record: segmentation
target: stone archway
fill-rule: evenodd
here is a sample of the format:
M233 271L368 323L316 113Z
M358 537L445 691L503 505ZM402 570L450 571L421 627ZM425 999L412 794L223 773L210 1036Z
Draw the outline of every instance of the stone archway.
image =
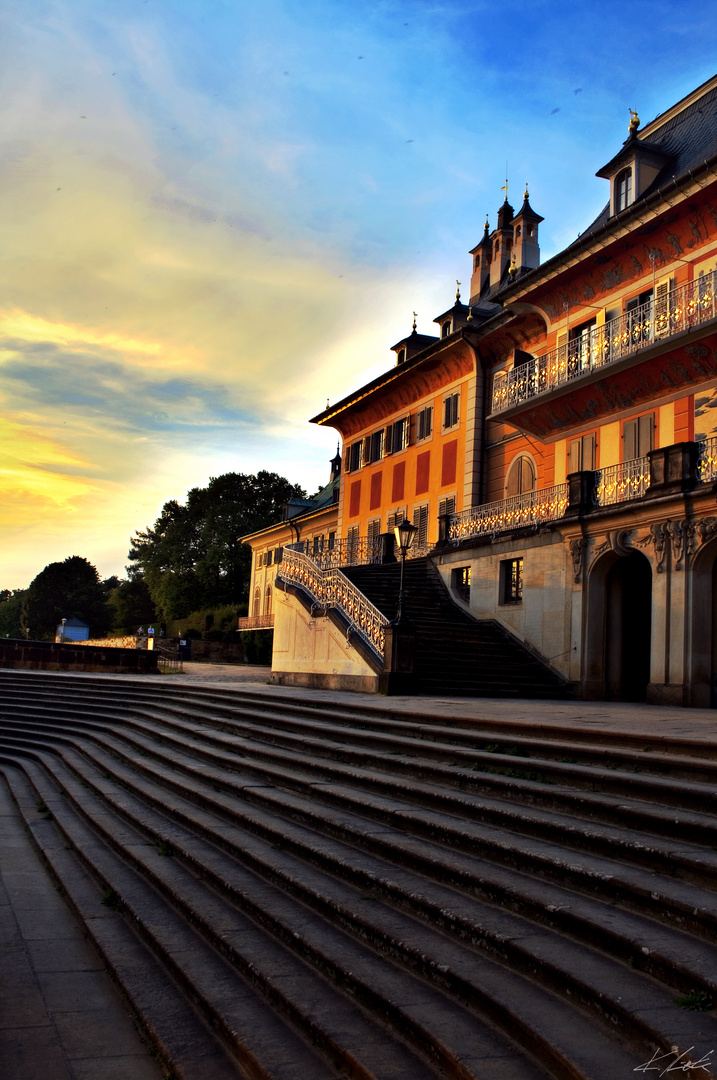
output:
M717 539L708 543L700 550L690 571L691 607L689 659L689 704L696 707L717 707L716 693L717 689Z
M652 570L648 559L637 550L622 556L613 551L601 558L591 572L588 599L587 665L585 682L586 696L611 700L644 701L650 679L650 669L652 609Z

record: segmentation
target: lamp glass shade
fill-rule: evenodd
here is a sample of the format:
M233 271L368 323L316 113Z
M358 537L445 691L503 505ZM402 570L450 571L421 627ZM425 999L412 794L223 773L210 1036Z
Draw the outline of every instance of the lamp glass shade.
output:
M397 543L402 552L408 551L412 545L414 539L418 529L407 520L403 520L399 525L394 528L394 532Z

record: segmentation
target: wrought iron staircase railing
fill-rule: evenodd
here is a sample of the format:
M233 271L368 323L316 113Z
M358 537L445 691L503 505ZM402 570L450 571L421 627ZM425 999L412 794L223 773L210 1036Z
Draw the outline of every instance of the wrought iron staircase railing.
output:
M383 661L385 653L385 631L389 621L337 567L322 568L305 553L285 547L278 574L284 581L298 585L306 591L319 608L337 608L349 623L349 641L352 633L358 633L379 659Z

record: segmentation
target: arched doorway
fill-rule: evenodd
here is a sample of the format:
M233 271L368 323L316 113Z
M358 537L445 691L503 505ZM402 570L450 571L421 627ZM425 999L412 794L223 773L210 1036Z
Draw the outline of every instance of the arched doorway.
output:
M691 579L691 612L689 658L689 704L698 707L717 707L717 539L705 545L696 557L693 568L689 571Z
M605 619L604 626L605 696L609 700L644 701L650 677L652 584L652 573L649 561L642 553L636 551L615 560L605 576Z

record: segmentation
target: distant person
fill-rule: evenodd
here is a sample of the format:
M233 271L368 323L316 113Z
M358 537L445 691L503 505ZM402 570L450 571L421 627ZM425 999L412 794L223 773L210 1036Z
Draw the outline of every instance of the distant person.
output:
M154 627L150 626L147 633L149 637L154 637L155 632Z
M137 636L144 636L145 634L145 630L143 626L144 625L140 625L137 631Z

